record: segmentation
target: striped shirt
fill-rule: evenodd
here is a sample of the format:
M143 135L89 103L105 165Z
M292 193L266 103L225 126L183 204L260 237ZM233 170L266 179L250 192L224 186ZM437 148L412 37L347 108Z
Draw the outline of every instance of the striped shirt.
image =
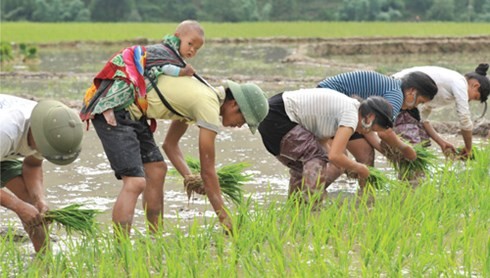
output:
M317 88L311 89L303 89L295 91L287 91L283 93L283 98L285 110L290 120L300 125L315 135L318 139L325 139L333 137L340 126L351 127L354 132L357 127L358 121L358 110L360 103L355 99L346 96L340 93L329 89Z
M372 71L352 71L354 72L343 73L335 76L329 77L319 83L317 87L333 89L348 96L357 96L363 99L366 99L371 96L380 96L384 98L392 105L394 118L398 115L403 103L404 95L401 89L401 80L394 79L388 76Z

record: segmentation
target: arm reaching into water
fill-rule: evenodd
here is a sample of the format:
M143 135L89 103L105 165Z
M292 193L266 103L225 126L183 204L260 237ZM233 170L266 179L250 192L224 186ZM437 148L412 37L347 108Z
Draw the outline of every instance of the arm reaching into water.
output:
M361 179L366 179L369 175L369 170L366 165L357 162L349 158L345 153L348 141L353 132L352 128L348 127L340 126L337 131L332 142L328 156L330 161L337 167L352 171L357 173Z
M383 132L378 132L379 137L384 141L390 146L396 149L399 149L405 158L412 161L416 159L417 155L414 149L409 145L405 143L398 137L394 131L390 128Z

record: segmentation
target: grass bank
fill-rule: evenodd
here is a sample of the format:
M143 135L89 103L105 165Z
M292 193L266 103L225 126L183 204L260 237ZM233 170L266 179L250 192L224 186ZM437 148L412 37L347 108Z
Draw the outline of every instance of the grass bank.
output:
M457 36L490 35L490 23L411 22L263 22L241 23L213 23L203 22L207 39L220 38L250 38L273 37L286 37L309 38L315 37L332 38L359 37L384 37L417 36L423 37L432 36ZM140 38L146 38L152 40L159 40L163 35L173 33L177 23L43 23L21 22L2 22L1 31L1 41L21 43L51 43L77 41L115 41L132 40Z
M375 203L370 202L366 195L360 199L339 197L318 211L292 202L270 202L265 205L259 205L251 201L237 209L233 224L238 227L233 236L227 236L212 223L201 224L184 222L165 227L165 233L150 237L144 234L133 235L131 240L123 239L115 240L108 228L102 228L97 236L85 239L63 238L62 242L63 250L29 260L29 252L22 248L13 240L13 232L0 240L0 271L4 277L121 277L255 277L439 277L490 277L490 181L488 177L490 166L490 148L486 148L475 160L464 163L446 164L415 189L404 184L394 183L389 192L383 191L376 193Z

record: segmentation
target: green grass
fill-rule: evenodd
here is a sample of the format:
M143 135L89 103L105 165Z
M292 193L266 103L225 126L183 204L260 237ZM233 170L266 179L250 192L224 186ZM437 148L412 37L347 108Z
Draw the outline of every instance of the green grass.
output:
M363 195L362 200L352 196L334 199L322 209L312 211L311 206L303 206L292 201L276 202L270 200L263 205L249 199L232 212L235 230L233 236L225 236L221 228L216 228L216 219L205 218L204 226L196 221L166 222L165 233L151 236L136 232L131 238L116 238L107 230L101 229L95 237L78 239L69 237L62 240L63 249L31 260L27 251L14 242L12 232L0 239L0 271L6 277L254 277L490 277L490 181L488 177L490 166L490 148L488 147L474 160L463 162L450 162L428 178L416 189L406 186L394 186L390 192L376 195L374 204L367 201L369 196Z
M382 37L405 36L457 36L480 35L490 35L490 23L468 23L424 22L420 23L408 22L265 22L243 23L213 23L203 22L207 39L220 38L248 38L271 37L296 37L300 38L311 37L337 38L354 37ZM110 41L133 40L139 38L146 38L152 40L159 40L163 35L173 33L177 23L43 23L21 22L2 22L1 41L21 43L50 43L76 41Z

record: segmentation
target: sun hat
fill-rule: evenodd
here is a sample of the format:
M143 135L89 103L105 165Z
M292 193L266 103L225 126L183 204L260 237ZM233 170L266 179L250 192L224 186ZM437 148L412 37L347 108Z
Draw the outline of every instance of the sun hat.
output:
M269 109L268 102L265 94L260 87L253 83L239 84L228 79L225 83L225 87L227 87L231 90L232 94L238 105L252 134L256 134L255 133L260 122L267 116Z
M44 158L53 163L59 165L66 165L74 161L78 156L81 150L81 143L83 135L83 130L82 123L78 115L75 111L58 101L52 100L42 100L34 108L31 115L31 131L37 148Z

